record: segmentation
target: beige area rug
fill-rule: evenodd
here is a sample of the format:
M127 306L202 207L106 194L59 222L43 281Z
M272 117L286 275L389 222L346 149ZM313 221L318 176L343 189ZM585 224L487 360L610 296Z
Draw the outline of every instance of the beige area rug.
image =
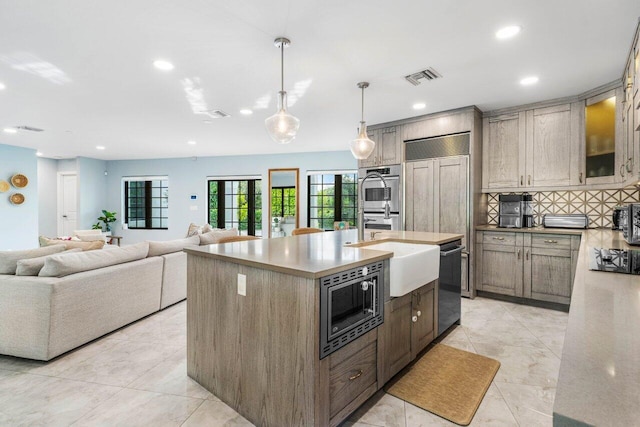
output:
M500 366L499 362L490 358L454 348L443 344L437 344L425 354L401 376L385 387L386 392L407 402L422 408L457 424L466 426L470 423L492 381Z

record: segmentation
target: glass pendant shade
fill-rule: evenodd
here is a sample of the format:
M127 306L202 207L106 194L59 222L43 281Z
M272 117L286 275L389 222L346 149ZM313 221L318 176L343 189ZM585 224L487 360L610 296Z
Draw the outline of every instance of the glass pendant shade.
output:
M288 144L295 138L300 125L300 120L294 116L287 112L287 108L286 91L280 91L279 94L278 112L266 119L265 124L267 131L272 139L279 144Z
M351 141L350 146L351 151L354 157L359 160L363 160L368 158L374 150L375 146L375 142L368 137L365 122L360 122L361 125L359 134L357 138Z

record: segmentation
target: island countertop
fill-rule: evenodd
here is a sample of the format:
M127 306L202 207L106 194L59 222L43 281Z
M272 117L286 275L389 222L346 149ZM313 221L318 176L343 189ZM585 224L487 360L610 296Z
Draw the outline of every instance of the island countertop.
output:
M589 252L596 248L630 248L618 231L604 230L583 230L567 328L565 336L558 382L554 405L554 426L590 425L637 425L640 415L640 332L640 276L589 270Z
M390 258L393 252L365 249L368 241L357 243L357 230L343 230L339 231L318 233L286 237L245 241L186 248L185 252L189 254L226 260L241 264L308 278L318 278L351 268ZM396 232L384 232L376 235L375 241L401 241L409 243L440 244L463 238L460 234L411 232L400 231Z

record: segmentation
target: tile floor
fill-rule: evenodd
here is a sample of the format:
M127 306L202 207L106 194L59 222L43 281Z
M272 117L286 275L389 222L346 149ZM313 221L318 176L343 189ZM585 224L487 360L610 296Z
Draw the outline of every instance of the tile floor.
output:
M151 426L222 426L251 424L186 375L186 305L182 302L47 363L0 356L0 425L5 426ZM551 425L551 414L567 317L565 313L479 298L473 300L463 299L463 324L447 336L442 343L498 359L502 365L471 425L476 426L528 426ZM346 422L344 426L436 426L455 425L380 391Z

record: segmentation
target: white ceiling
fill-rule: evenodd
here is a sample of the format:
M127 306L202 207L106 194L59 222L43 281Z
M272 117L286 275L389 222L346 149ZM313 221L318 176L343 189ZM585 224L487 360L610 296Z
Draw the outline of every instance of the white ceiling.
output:
M0 131L0 143L39 149L47 158L84 156L103 159L125 159L346 150L360 119L360 92L355 83L365 80L371 83L365 94L365 119L372 124L476 104L482 111L573 95L620 78L640 13L639 0L596 1L572 0L515 1L507 0L388 1L376 0L234 0L145 0L123 1L72 0L0 0L0 81L7 86L0 93L0 128L25 125L46 129L40 133L21 131L13 136ZM272 41L279 36L288 36L293 45L285 51L285 90L308 87L289 111L302 120L297 139L282 147L271 141L264 128L264 119L274 113L279 80L280 55ZM209 109L221 109L233 116L204 124L206 116L193 113L184 89L185 78L197 84ZM434 67L444 78L413 87L402 76L428 67ZM524 27L519 36L505 41L495 40L494 31L512 23ZM151 64L158 57L174 62L175 70L162 73ZM238 110L264 104L265 96L271 99L267 108L255 109L253 116L241 116ZM525 88L517 82L528 74L540 77L539 84ZM411 105L419 101L427 103L426 109L416 112Z

